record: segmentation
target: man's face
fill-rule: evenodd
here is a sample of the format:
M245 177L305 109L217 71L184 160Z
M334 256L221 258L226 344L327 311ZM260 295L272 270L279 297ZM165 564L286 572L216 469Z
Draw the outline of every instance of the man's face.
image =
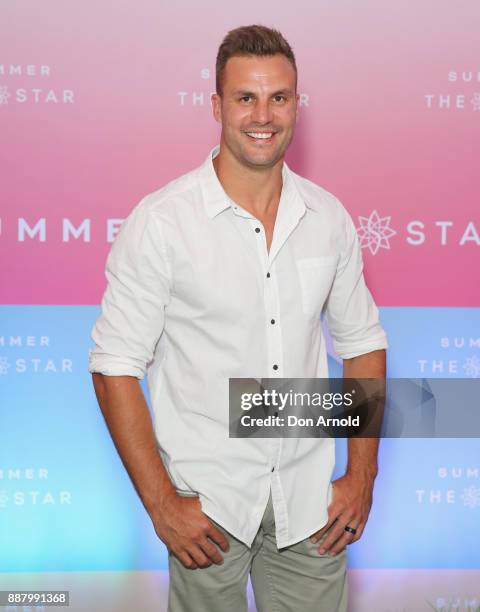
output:
M214 118L222 124L221 142L241 164L254 168L270 167L282 159L292 139L297 118L299 97L296 93L296 82L295 71L288 59L280 54L262 57L254 56L245 56L231 57L226 64L223 76L223 96L212 95Z

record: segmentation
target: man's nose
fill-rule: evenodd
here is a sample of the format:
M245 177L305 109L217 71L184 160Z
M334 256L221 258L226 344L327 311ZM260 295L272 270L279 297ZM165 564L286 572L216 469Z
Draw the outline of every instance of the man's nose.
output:
M252 112L252 120L257 123L264 124L269 123L272 119L272 110L269 100L265 100L257 99Z

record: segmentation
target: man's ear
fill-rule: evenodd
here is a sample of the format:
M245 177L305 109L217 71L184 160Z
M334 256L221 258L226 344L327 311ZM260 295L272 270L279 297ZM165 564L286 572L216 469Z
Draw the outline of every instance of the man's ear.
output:
M300 100L300 94L297 93L296 96L296 110L295 108L296 116L296 123L297 123L299 118Z
M217 93L213 93L211 97L212 110L215 120L219 123L221 123L221 98L219 94Z

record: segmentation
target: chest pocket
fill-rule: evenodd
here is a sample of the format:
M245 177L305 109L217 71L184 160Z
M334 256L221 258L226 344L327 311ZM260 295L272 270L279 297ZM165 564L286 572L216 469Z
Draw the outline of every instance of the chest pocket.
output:
M301 291L302 309L305 314L312 315L320 315L322 309L331 287L335 276L338 258L336 254L327 256L303 258L296 261Z

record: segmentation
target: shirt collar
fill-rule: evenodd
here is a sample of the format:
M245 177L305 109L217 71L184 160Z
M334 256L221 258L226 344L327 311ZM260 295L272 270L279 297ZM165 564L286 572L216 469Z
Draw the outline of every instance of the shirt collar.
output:
M217 215L226 209L233 206L233 202L225 192L218 178L213 165L213 158L217 156L221 147L217 144L210 152L205 161L200 168L200 184L203 200L208 217L212 219ZM299 192L290 169L284 161L282 168L283 187L282 190L282 198L285 197L288 202L289 213L300 217L304 214L306 206L304 201Z

